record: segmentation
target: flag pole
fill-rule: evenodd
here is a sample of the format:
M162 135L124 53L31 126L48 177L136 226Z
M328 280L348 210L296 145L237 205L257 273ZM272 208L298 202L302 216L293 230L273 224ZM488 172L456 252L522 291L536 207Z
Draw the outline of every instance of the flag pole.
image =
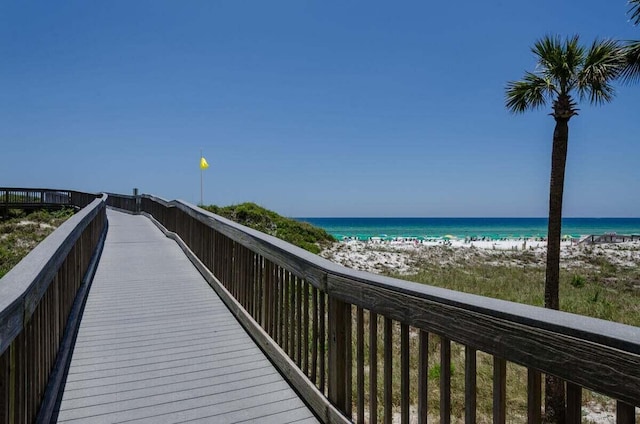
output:
M204 205L203 200L203 170L201 165L200 168L201 173L200 184L200 206L202 206ZM201 152L201 157L200 162L202 159L202 149Z

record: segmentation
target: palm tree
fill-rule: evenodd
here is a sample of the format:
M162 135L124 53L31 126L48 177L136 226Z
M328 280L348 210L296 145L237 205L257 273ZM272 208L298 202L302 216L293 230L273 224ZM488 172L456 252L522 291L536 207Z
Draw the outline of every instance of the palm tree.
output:
M611 101L614 96L612 81L619 75L622 65L620 53L621 45L615 41L595 41L588 49L580 45L578 35L562 40L556 36L545 36L534 44L532 51L537 58L537 66L535 72L526 72L523 80L508 82L506 92L506 108L514 113L520 113L552 104L552 115L556 122L553 136L549 204L549 212L545 290L545 307L559 310L559 276L562 206L565 171L568 141L568 121L578 113L576 100L587 100L593 104L602 104ZM546 376L545 408L547 422L564 422L564 382L554 377Z
M632 82L640 79L640 40L628 42L624 49L624 54L626 61L626 65L621 74L623 80L627 82ZM633 25L640 25L640 0L629 0L630 7L629 12Z
M636 25L640 24L640 0L629 0L630 8L629 12L631 15L631 19L634 23Z

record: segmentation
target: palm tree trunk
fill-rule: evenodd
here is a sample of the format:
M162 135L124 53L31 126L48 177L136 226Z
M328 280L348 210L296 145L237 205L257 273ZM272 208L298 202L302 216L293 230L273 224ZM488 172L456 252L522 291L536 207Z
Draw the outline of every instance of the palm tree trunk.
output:
M568 119L556 117L556 124L553 137L549 206L548 236L547 243L547 259L545 289L545 308L559 310L559 284L561 229L563 193L568 141ZM565 419L565 403L564 382L559 378L547 375L545 379L545 422L564 423Z
M559 310L559 280L560 258L561 228L563 193L568 141L568 120L564 119L556 119L556 125L554 131L551 170L550 185L549 208L546 273L545 288L545 308Z

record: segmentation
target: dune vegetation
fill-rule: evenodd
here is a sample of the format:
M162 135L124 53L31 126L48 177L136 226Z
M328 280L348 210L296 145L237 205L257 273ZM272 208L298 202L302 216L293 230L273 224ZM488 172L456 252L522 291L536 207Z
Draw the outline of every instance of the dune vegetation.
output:
M4 221L0 222L0 278L3 276L33 249L39 243L43 240L65 221L74 214L74 209L67 209L51 212L43 210L26 214L21 210L12 209L9 214L9 219Z
M251 202L221 207L215 205L205 206L203 208L211 212L243 225L281 239L316 254L326 247L336 241L331 235L324 230L307 223L284 217L272 211Z

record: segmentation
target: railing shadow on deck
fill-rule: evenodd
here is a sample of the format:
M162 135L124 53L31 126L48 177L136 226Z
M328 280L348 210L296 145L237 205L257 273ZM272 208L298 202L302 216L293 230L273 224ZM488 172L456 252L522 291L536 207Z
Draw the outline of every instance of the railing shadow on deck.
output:
M15 423L49 422L52 416L59 387L64 377L64 373L74 335L74 327L80 313L85 294L98 258L106 231L106 195L68 191L37 189L3 189L4 199L11 205L28 202L56 201L82 209L66 221L35 248L0 280L0 423Z
M323 422L391 422L399 417L402 423L414 422L425 423L429 412L427 408L429 339L435 336L440 339L439 408L440 423L449 423L451 419L451 342L464 345L464 416L467 423L475 422L477 415L476 352L483 352L493 357L493 423L507 422L507 362L514 363L527 368L527 423L541 423L542 383L544 373L566 380L566 422L581 423L582 389L592 390L617 400L617 423L635 423L635 406L640 405L640 328L592 318L447 290L353 270L335 264L275 238L245 227L182 201L168 201L147 194L139 197L110 195L107 203L135 213L139 211L153 219L167 234L175 239L252 336ZM394 338L400 341L400 353L394 363ZM393 393L394 381L400 381L399 395ZM417 393L410 405L410 390L417 387ZM417 364L417 376L410 373L411 364Z

